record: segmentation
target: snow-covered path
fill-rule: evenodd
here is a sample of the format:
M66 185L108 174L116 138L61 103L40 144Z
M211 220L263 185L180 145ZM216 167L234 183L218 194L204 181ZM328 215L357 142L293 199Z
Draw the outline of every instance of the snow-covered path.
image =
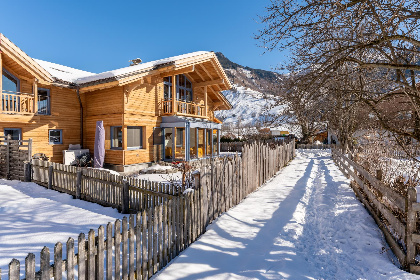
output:
M208 227L208 231L154 278L159 280L166 279L420 279L420 276L413 275L400 270L391 261L392 257L378 227L357 199L349 186L349 181L341 173L333 163L328 152L318 151L298 151L297 157L273 179L257 191L250 195L241 203L224 214Z

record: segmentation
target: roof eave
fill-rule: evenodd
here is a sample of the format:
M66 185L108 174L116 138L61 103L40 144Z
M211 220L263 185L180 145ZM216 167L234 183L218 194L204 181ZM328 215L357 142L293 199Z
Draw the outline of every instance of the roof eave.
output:
M25 68L25 70L39 80L45 81L50 83L54 82L52 75L41 66L37 62L24 52L0 32L0 52L1 52L8 56L15 61L20 65Z

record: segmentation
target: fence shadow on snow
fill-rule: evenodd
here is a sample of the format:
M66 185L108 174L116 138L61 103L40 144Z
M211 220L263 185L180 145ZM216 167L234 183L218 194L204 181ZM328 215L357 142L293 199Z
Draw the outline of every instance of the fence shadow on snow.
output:
M66 244L66 256L63 256L63 244L57 243L52 254L46 246L41 252L40 269L36 272L35 255L29 254L26 258L23 272L17 259L13 259L9 265L9 280L19 279L23 276L27 279L62 279L63 275L68 279L148 279L163 267L205 232L207 225L224 212L236 205L249 194L271 178L294 157L294 141L282 144L256 142L244 145L241 155L211 160L209 165L203 165L195 175L194 185L187 189L175 188L169 184L153 183L147 184L139 180L127 180L123 177L93 170L84 171L78 168L39 161L33 161L33 180L47 187L65 192L89 201L118 208L124 211L136 213L115 222L99 227L98 231L90 230L87 237L82 233L78 236L77 249L73 239L69 238ZM49 260L53 254L53 263Z

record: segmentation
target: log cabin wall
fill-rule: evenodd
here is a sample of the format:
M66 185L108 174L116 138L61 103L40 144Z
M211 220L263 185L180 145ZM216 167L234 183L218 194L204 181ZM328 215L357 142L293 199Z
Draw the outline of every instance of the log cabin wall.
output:
M163 98L163 77L184 74L192 82L194 103L203 105L207 104L207 119L213 122L213 112L215 105L221 103L217 92L230 86L226 79L214 54L203 52L194 53L192 57L177 58L176 69L171 65L149 70L148 76L139 76L125 77L105 83L99 80L92 85L84 85L80 83L80 96L83 106L83 138L81 143L80 126L80 102L74 84L72 89L64 83L73 83L71 78L62 84L61 78L56 78L45 69L2 35L0 33L0 74L2 67L20 80L20 86L16 91L30 94L5 94L11 101L0 114L0 136L4 135L4 128L16 128L21 130L23 140L33 138L33 153L44 153L54 162L62 162L62 151L68 148L69 144L83 144L83 148L88 148L93 155L94 149L94 141L97 121L102 120L104 124L106 139L105 144L105 163L120 165L127 165L154 161L153 131L155 127L160 127L162 118L161 105ZM127 149L127 131L130 126L141 127L143 136L141 147L136 149ZM46 115L38 114L36 93L40 87L49 90L50 113ZM119 149L111 149L111 129L114 125L122 127L123 147ZM49 132L52 128L61 130L62 144L49 144ZM207 103L205 99L205 86L207 86ZM134 136L135 145L139 144ZM225 109L231 105L225 103ZM188 115L184 112L179 115ZM24 107L30 109L20 110Z
M163 78L155 76L152 76L138 82L125 86L124 99L124 127L131 126L137 126L142 127L143 138L142 141L143 147L140 149L126 150L124 154L124 164L126 165L153 161L153 129L160 126L161 120L159 116L160 108L160 103L163 99Z
M123 114L124 110L123 103L123 91L122 87L114 87L110 88L88 92L82 94L82 98L84 109L84 147L89 149L93 156L96 128L96 121L103 121L105 132L105 163L120 165L123 165L124 155L124 150L119 150L111 149L111 135L110 131L112 126L123 126Z
M62 162L63 158L62 151L68 149L69 144L76 144L80 143L80 108L78 98L75 90L65 88L57 87L47 83L38 82L36 87L50 89L50 115L26 114L0 114L0 135L4 137L4 128L17 128L21 129L22 137L23 140L33 139L32 149L32 153L44 153L52 162ZM2 66L4 68L20 80L20 92L33 94L33 89L34 77L25 72L17 63L8 63L4 60ZM49 144L49 129L62 129L62 144Z

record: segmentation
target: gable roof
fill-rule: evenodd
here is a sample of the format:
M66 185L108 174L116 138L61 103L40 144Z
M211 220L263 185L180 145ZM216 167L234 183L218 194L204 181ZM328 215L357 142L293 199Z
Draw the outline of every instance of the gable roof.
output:
M157 69L161 66L177 65L177 61L184 59L211 53L211 52L200 51L196 52L180 55L158 60L153 61L139 64L105 72L89 76L82 77L76 80L77 84L81 85L97 81L108 80L118 80L125 77Z
M221 102L228 108L232 107L225 97L218 91L231 88L231 84L217 58L214 52L203 51L199 51L144 63L104 72L98 74L73 68L50 62L31 58L2 34L0 32L0 51L4 54L7 59L11 59L21 66L25 75L34 77L48 83L56 83L64 86L79 87L84 91L90 91L102 88L112 87L117 85L122 86L139 80L150 74L165 75L181 74L194 71L196 65L202 66L209 63L216 74L210 74L207 70L203 68L205 77L209 77L210 81L198 74L200 78L198 81L199 86L210 85L215 85L218 89L212 91ZM217 79L214 75L217 75Z
M69 84L73 84L81 86L87 86L94 82L99 83L118 80L125 77L142 73L157 69L161 66L167 66L172 65L176 66L178 61L185 59L208 54L214 54L211 52L201 51L185 54L135 65L104 72L98 74L73 68L58 64L37 59L33 59L54 77L59 82L63 82Z
M6 37L0 32L0 51L6 58L11 60L18 64L26 73L33 76L39 80L42 80L48 82L53 82L53 76L41 66L32 58L29 56L18 47L14 44Z

